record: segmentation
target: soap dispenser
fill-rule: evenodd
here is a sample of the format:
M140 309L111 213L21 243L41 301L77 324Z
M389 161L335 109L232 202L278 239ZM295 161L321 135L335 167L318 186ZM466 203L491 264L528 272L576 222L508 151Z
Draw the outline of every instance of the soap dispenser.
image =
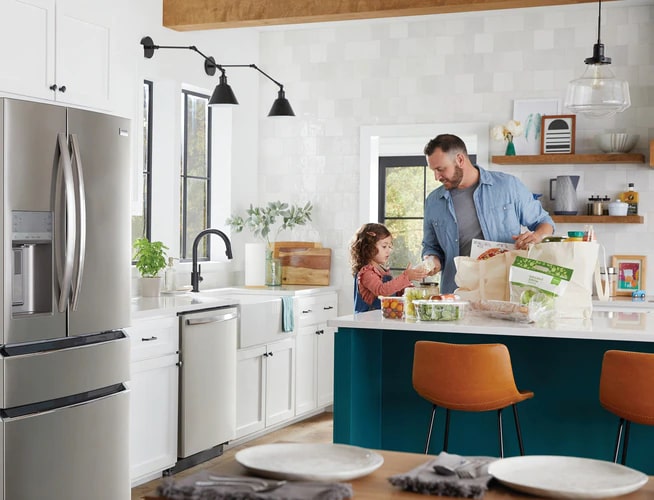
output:
M174 257L169 257L167 266L165 271L164 280L164 290L167 292L174 292L176 289L176 271L173 265Z

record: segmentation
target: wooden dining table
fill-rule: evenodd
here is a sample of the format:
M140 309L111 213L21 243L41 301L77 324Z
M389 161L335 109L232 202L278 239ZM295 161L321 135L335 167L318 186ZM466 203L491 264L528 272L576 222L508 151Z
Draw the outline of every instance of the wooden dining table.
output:
M363 477L343 482L351 484L353 489L353 498L357 500L382 500L386 499L401 500L418 500L422 498L453 498L430 495L425 495L401 490L391 485L387 478L393 475L407 472L431 459L436 456L414 453L379 450L374 451L384 457L384 463L380 468ZM518 492L505 487L494 480L482 500L533 500L540 497ZM248 475L247 470L234 460L212 466L211 472L220 475ZM617 497L621 500L654 500L654 477L650 477L649 481L640 489L630 494ZM144 497L144 500L166 500L162 497Z

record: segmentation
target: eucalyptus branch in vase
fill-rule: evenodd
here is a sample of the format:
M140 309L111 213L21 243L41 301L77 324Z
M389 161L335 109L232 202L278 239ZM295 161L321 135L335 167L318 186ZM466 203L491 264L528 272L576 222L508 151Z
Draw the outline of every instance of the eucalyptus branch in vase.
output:
M251 204L246 211L246 216L233 215L226 220L226 224L230 226L236 233L241 233L246 227L250 230L254 236L262 240L266 243L267 251L272 252L274 242L281 231L293 228L297 226L303 225L311 221L312 204L308 202L303 206L295 204L291 205L287 203L279 201L273 201L262 207L256 207Z

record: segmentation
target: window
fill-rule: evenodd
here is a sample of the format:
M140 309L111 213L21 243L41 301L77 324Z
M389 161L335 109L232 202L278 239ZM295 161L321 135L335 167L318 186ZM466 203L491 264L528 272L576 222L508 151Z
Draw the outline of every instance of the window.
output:
M147 80L143 82L143 147L142 180L142 205L140 214L132 215L132 242L141 237L151 238L152 174L152 124L153 82Z
M209 96L186 90L182 90L183 129L180 183L180 258L186 260L192 259L192 244L195 237L200 231L210 227L211 157L210 139L211 133L211 116L209 112L208 102ZM198 249L198 260L209 260L209 238L203 238Z
M441 184L434 179L433 173L427 168L426 157L422 156L389 156L379 157L379 211L378 220L386 226L393 236L393 251L390 258L391 269L401 271L410 262L415 264L421 261L424 208L424 200L431 191Z

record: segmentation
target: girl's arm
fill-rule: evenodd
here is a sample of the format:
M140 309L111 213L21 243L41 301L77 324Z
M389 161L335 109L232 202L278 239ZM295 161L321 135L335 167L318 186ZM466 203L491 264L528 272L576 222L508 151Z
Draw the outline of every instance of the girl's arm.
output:
M362 270L359 276L359 284L362 295L364 290L369 291L373 298L379 296L389 296L401 291L410 286L413 286L407 275L406 271L392 280L386 282L382 282L382 277L371 268ZM368 299L364 295L364 300Z

